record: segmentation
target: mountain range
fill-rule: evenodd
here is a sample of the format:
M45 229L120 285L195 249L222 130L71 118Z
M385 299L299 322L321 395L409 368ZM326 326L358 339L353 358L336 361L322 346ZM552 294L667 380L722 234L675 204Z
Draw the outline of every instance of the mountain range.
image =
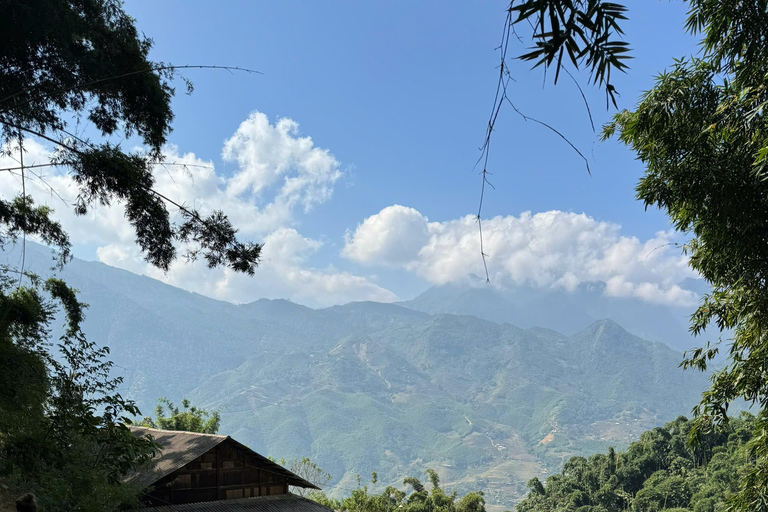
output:
M491 286L476 276L470 276L462 283L451 283L433 287L412 300L397 303L405 307L432 314L444 313L469 315L499 323L509 323L523 328L542 326L567 334L574 334L598 320L608 318L612 319L629 331L645 339L662 342L675 349L685 350L697 345L698 341L693 339L688 330L688 318L694 309L688 305L673 306L652 303L632 297L613 297L605 294L606 284L600 281L586 282L569 292L559 289L546 289L523 286L511 288L502 288ZM704 280L687 278L678 285L682 288L700 295L710 290Z
M60 274L90 306L84 328L89 338L110 347L116 370L125 377L124 391L148 414L162 395L178 403L183 397L202 407L221 411L222 431L265 455L289 458L307 455L333 476L331 492L343 492L376 470L381 483L401 486L404 475L422 476L428 466L438 471L449 490L484 490L488 503L508 508L524 496L526 480L558 470L567 457L626 446L643 431L689 412L707 385L707 375L678 369L685 338L683 316L662 307L604 297L597 282L570 294L521 289L506 292L475 285L447 285L433 288L413 300L396 304L360 302L316 310L285 300L260 300L245 305L218 301L99 263L74 259ZM26 259L28 267L43 274L51 264L47 249L29 243ZM669 336L671 346L637 336L644 333L653 340ZM10 252L4 258L13 263L18 256Z

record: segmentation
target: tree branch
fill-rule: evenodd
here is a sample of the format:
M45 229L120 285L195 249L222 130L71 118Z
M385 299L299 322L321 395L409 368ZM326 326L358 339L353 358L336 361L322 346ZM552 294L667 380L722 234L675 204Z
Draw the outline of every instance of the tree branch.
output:
M90 86L109 81L116 80L131 76L159 71L174 71L184 69L217 69L230 71L240 71L252 74L258 74L263 75L264 73L251 69L233 66L203 65L181 65L177 66L171 65L165 66L156 66L144 70L134 71L95 80L67 88L60 89L49 94L50 97L69 92L82 89ZM25 90L19 91L0 100L0 105L21 95L33 92L42 86L37 86ZM14 103L14 107L22 106L28 103L28 100L20 104ZM0 110L5 113L7 110Z

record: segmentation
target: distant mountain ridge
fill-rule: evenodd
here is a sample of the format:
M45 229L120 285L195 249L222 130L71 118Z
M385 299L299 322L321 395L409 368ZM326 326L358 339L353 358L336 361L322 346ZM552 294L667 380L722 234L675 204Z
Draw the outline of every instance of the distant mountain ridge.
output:
M420 476L426 467L436 468L450 490L484 489L489 503L509 507L523 497L528 478L556 470L568 456L624 446L645 430L688 412L707 383L705 375L677 369L681 354L660 343L646 341L631 334L611 319L591 320L578 311L573 318L589 321L586 327L568 335L540 327L522 328L473 316L419 311L445 302L442 289L400 305L360 302L316 310L282 300L259 300L242 306L221 302L96 262L74 260L61 274L90 306L84 328L91 339L109 346L118 369L125 378L125 394L137 400L144 412L151 413L156 397L189 398L201 406L222 411L222 430L262 453L279 457L309 456L334 476L333 485L352 487L356 475L378 471L382 483L400 485L405 474ZM507 303L519 306L520 302L481 291L486 302L476 301L482 311L504 313ZM41 272L50 266L47 250L30 244L27 255L28 268ZM457 291L456 308L466 296Z
M697 344L688 331L688 319L694 308L685 306L674 307L651 303L630 297L607 297L604 292L606 285L600 281L583 283L571 292L560 289L538 289L522 286L511 289L498 288L478 279L469 279L465 282L434 286L412 300L399 302L402 306L428 313L466 314L500 323L505 322L522 327L544 327L568 334L572 334L603 318L611 318L635 335L655 341L660 341L676 349L685 350ZM697 294L705 293L709 288L705 281L688 278L680 286Z

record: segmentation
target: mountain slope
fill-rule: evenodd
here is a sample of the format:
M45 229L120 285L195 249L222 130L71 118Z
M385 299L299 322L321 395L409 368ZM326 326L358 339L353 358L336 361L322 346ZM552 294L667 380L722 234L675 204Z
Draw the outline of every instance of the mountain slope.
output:
M91 305L84 327L89 337L112 348L112 357L125 378L125 391L148 413L160 395L176 400L186 396L203 407L220 409L223 419L222 430L264 454L285 457L308 455L335 477L332 484L350 488L357 475L377 471L383 484L400 484L405 474L421 475L426 466L437 469L449 489L485 489L489 503L510 506L523 496L528 478L556 470L567 457L626 445L644 430L688 412L706 385L706 376L677 369L681 355L662 344L641 340L610 320L600 320L569 336L542 328L524 329L467 315L429 314L398 305L361 302L316 311L287 301L260 300L249 304L235 305L202 297L103 264L74 260L62 275ZM31 245L26 261L39 272L48 266L47 254ZM490 294L487 305L497 300Z
M464 283L452 283L432 287L412 300L398 303L399 305L430 314L467 314L499 323L505 322L522 327L546 327L569 335L581 330L600 319L611 318L634 334L647 339L661 342L680 350L685 350L696 344L688 332L688 318L693 309L689 306L681 305L673 307L650 303L630 297L610 297L605 295L605 282L584 283L571 292L560 289L536 289L524 286L508 289L495 287L478 280L469 280ZM680 286L699 294L707 291L706 283L701 280L686 279Z

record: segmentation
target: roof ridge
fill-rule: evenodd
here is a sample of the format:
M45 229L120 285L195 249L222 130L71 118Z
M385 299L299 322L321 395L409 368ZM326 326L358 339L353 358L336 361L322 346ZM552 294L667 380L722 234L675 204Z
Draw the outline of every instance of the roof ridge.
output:
M173 434L187 434L201 436L213 437L225 439L231 437L227 435L203 433L191 431L180 430L164 429L160 429L151 427L147 427L139 425L128 425L128 429L141 429Z

